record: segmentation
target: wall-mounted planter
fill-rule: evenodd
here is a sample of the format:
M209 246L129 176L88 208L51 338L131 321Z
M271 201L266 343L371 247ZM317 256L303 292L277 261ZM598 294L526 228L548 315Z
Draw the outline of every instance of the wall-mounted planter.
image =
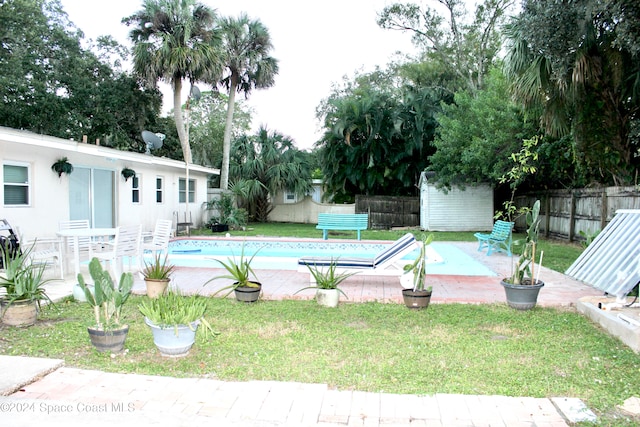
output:
M73 165L68 161L67 157L64 157L57 160L57 161L52 164L51 169L58 174L59 179L63 173L69 174L72 173L73 169Z
M122 169L121 174L122 176L125 180L125 182L129 180L128 179L136 176L136 172L134 170L127 167L126 167Z

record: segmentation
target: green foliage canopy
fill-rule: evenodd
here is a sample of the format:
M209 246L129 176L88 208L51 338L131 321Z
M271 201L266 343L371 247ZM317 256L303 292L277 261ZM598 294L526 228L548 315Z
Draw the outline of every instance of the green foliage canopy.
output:
M549 135L560 137L570 135L573 139L573 157L589 181L618 185L632 183L640 162L638 154L640 141L638 130L638 116L640 104L640 63L637 58L640 22L637 3L620 0L601 2L596 0L561 2L546 0L536 1L526 0L523 5L523 11L507 29L510 44L506 65L509 79L513 81L515 95L535 116L540 117L541 125Z
M0 7L0 93L3 101L0 105L0 125L66 138L82 139L85 134L91 142L100 139L102 144L137 151L144 149L139 136L141 131L156 119L161 107L160 91L143 90L137 80L118 67L126 57L126 50L108 37L99 38L97 44L91 46L96 52L82 48L83 34L69 20L58 0L6 0Z
M231 151L230 168L230 177L233 184L233 191L241 197L244 207L252 218L258 222L267 222L269 213L273 210L271 201L278 193L287 190L303 197L312 190L311 179L311 171L307 154L295 148L292 139L278 132L270 132L266 127L261 127L255 135L249 136L244 135L235 141Z

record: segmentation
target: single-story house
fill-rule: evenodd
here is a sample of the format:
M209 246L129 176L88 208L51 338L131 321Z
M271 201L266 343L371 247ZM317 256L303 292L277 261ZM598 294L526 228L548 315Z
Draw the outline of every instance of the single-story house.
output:
M492 229L494 212L493 188L487 184L467 185L463 188L455 186L446 191L437 187L435 183L428 181L435 176L431 173L422 172L419 180L420 196L420 226L422 230L435 231L487 231Z
M210 175L219 174L219 170L191 164L187 170L185 162L147 154L122 151L98 145L52 137L0 126L0 161L3 169L0 196L2 203L0 215L29 239L54 236L60 220L88 219L93 227L114 227L122 225L141 224L144 231L152 231L157 219L172 219L175 228L177 222L192 222L195 226L203 222L203 204L207 199L207 182ZM65 157L73 167L72 173L59 175L52 170L52 165ZM135 176L125 178L124 169L135 171Z

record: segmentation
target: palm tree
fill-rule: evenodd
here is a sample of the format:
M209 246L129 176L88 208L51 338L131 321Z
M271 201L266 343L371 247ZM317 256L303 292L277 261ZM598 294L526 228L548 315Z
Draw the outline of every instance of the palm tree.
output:
M236 92L243 92L247 97L253 88L267 88L273 85L278 71L278 61L269 55L272 45L268 29L258 20L250 20L246 14L241 14L239 18L223 18L220 22L220 28L222 32L222 61L226 70L225 74L219 83L227 88L229 93L225 131L223 141L223 158L220 185L220 189L228 189L231 134Z
M277 132L270 132L262 126L254 136L241 136L234 144L231 162L230 173L234 181L234 192L241 196L248 208L250 214L257 222L266 222L272 209L271 200L279 192L287 190L302 197L312 191L310 166L307 154L295 148L292 139Z
M605 9L598 10L601 4L594 0L589 2L527 2L523 13L507 27L505 33L510 42L505 64L507 75L513 84L514 96L540 119L541 125L549 135L558 137L569 136L573 138L574 155L580 167L591 174L588 178L597 182L623 185L632 182L638 163L634 151L632 123L640 110L640 101L636 85L640 78L640 69L629 53L615 44L615 23L620 21L608 16Z
M217 81L222 69L216 49L216 34L214 30L215 12L209 7L194 0L144 0L142 9L121 21L127 25L137 25L130 31L130 37L134 45L134 71L155 87L159 79L171 85L173 92L173 113L186 165L192 162L187 126L182 113L182 105L181 92L185 79L193 85L196 81Z

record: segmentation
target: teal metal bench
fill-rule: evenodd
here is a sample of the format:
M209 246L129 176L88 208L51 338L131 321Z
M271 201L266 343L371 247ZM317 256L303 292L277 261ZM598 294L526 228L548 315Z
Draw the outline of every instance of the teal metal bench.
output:
M368 227L368 214L343 214L321 213L318 216L318 223L315 229L319 229L323 230L323 239L328 240L328 230L353 230L357 231L357 239L361 241L361 230L366 230Z
M488 248L487 255L491 255L492 252L506 252L508 256L512 255L511 249L512 245L512 231L514 223L500 220L496 221L490 234L482 233L475 233L474 235L478 240L479 244L478 251Z

